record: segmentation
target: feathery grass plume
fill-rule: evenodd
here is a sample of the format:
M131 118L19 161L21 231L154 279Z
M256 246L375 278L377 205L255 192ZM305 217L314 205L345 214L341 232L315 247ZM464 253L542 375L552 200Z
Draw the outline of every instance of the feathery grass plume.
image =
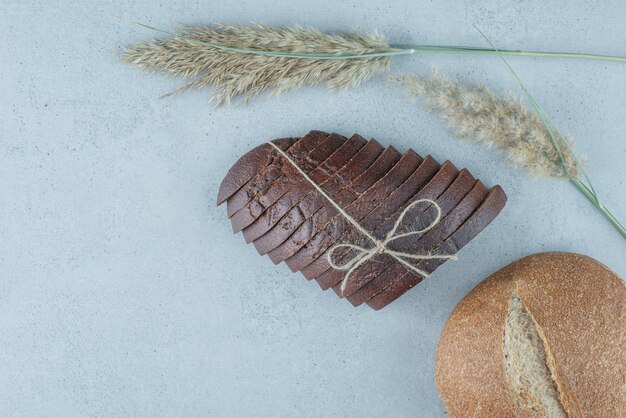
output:
M498 97L486 87L474 84L466 86L453 79L442 76L433 68L432 76L393 76L391 80L405 85L411 95L424 97L429 104L430 109L440 111L442 119L454 127L458 136L462 138L479 142L506 153L509 161L512 165L528 170L535 176L554 177L567 179L571 176L576 178L580 174L576 159L571 151L572 141L569 136L559 138L570 145L563 150L564 164L539 116L511 94L504 97ZM558 131L553 130L553 135L559 137Z
M561 133L550 121L547 115L528 91L510 65L504 60L506 64L532 105L533 109L529 109L519 100L510 95L503 98L496 96L485 87L476 85L467 88L455 80L441 76L434 69L432 77L393 77L392 80L406 85L411 94L423 96L429 103L431 108L442 112L443 119L454 127L460 137L478 141L507 153L510 162L514 165L528 170L538 176L546 176L567 179L584 195L625 239L626 229L601 201L586 173L585 167L572 151L572 138Z
M217 106L228 104L235 97L242 96L248 101L267 89L275 95L306 85L325 84L334 90L354 87L390 66L389 56L345 59L302 59L286 56L263 55L250 52L237 52L236 49L262 51L266 50L294 54L342 54L359 55L383 51L390 49L384 38L376 33L364 35L356 33L326 34L317 30L299 27L273 28L257 24L253 27L220 25L214 28L199 26L184 26L176 29L168 39L141 43L127 48L120 56L123 61L147 70L164 71L184 78L190 81L174 93L211 86L216 88L214 99Z

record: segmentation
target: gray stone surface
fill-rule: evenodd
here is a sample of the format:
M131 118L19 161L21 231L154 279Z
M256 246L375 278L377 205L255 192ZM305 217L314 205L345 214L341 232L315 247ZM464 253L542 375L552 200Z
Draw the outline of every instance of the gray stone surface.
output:
M435 346L446 318L460 298L486 275L527 254L550 250L579 252L597 258L624 277L626 273L626 243L569 183L535 179L508 166L495 152L459 140L433 115L380 77L359 88L340 93L309 87L273 100L262 98L251 105L215 109L208 103L209 91L162 100L158 97L180 85L180 80L146 74L119 63L113 53L130 42L154 37L154 33L117 20L120 15L166 28L182 22L243 23L250 19L276 25L301 23L327 30L381 30L395 43L484 44L471 24L476 23L502 47L599 52L624 55L626 3L618 0L601 2L491 1L399 2L277 1L257 2L51 1L47 2L4 0L0 3L0 407L1 416L325 416L440 416L445 413L436 393L433 376ZM435 275L382 312L359 309L261 257L238 236L232 236L223 207L214 207L217 188L228 168L248 149L269 138L302 134L312 128L366 136L467 167L487 184L502 184L510 198L502 215L461 253L459 262L447 262ZM572 134L589 163L589 172L606 203L620 219L626 219L626 118L626 66L620 64L524 58L510 61L558 125ZM395 59L392 72L426 72L435 63L443 72L489 85L499 91L517 90L502 64L494 57L420 56Z

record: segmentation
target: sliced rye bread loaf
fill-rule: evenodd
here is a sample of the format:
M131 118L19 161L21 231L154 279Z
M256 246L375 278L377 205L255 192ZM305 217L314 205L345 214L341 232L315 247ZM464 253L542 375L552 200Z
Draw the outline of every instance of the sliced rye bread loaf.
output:
M371 228L374 232L378 226L392 213L397 216L404 208L415 196L423 186L429 182L440 169L440 165L430 156L426 156L420 165L402 185L392 193L385 197L384 201L368 214L362 221L362 225L366 228ZM310 281L329 268L325 254L299 271ZM345 237L347 241L357 243L364 238L360 236L355 236L355 230L352 230L349 236Z
M266 208L271 206L283 195L289 190L312 186L301 176L291 164L286 164L281 166L283 174L272 182L266 189L260 191L241 209L231 216L231 222L235 233L239 232L256 220L265 210ZM305 164L300 168L309 175L314 171L347 141L345 137L335 134L330 134L313 150L309 153Z
M386 197L400 186L414 171L418 167L422 160L420 156L410 149L401 158L386 174L361 194L358 197L355 201L345 207L345 211L351 216L359 222ZM287 265L294 271L298 271L312 261L300 255L302 253L296 252L286 261ZM327 204L320 212L323 210L328 214L322 218L326 223L320 223L321 227L314 228L316 233L323 229L333 217L341 217L333 206Z
M487 225L493 221L503 208L506 202L506 196L500 186L495 186L490 191L489 195L471 217L437 248L434 254L455 254L465 245L483 230ZM381 309L401 296L424 279L424 277L406 273L382 291L367 301L368 306L376 310ZM418 263L417 267L429 274L446 260L440 259L429 259Z
M408 205L417 200L424 199L428 199L435 200L444 193L458 175L457 168L450 161L446 161L441 167L438 173L415 195L413 199L393 214L387 217L383 223L376 228L373 235L379 239L383 239L392 228L398 218ZM328 268L315 279L323 290L325 290L333 286L344 278L342 274L337 281L337 275L331 273L335 272L326 261L326 267ZM368 265L374 263L389 263L392 259L382 258L376 254ZM406 219L410 220L418 210L407 213ZM422 211L427 205L416 208ZM325 247L324 251L328 250Z
M259 254L264 255L286 240L305 220L313 216L326 201L314 190L302 199L273 227L266 233L253 242ZM365 171L377 160L384 151L384 147L374 140L370 140L357 154L352 160L333 175L330 179L320 186L332 198L336 198L344 188Z
M291 187L276 201L271 205L267 206L266 210L251 224L242 231L247 244L258 238L270 230L284 215L307 195L314 192L313 187L307 182L306 187ZM341 168L348 164L367 143L365 139L358 135L354 135L321 164L309 173L310 178L323 188L326 188L325 183L332 178L334 174L338 173ZM298 178L306 182L300 175ZM291 183L284 182L283 184L291 185Z
M424 254L432 247L421 245L421 241L429 233L438 227L442 227L449 213L458 206L465 196L470 192L477 181L467 169L463 169L447 189L435 200L441 211L440 222L429 231L425 233L398 239L390 245L395 250L413 254ZM332 289L341 297L347 297L364 286L371 280L379 275L386 276L382 280L387 282L408 270L395 260L391 259L384 263L372 262L362 266L354 272L355 279L347 282L342 292L341 287L342 277L339 277ZM423 230L435 220L437 212L431 205L423 204L424 208L416 208L413 213L418 214L410 218L408 213L403 220L402 227L398 232ZM383 254L384 257L389 257Z
M488 195L488 189L479 181L477 181L472 189L463 199L436 227L426 233L420 240L416 247L410 248L417 254L424 253L438 247L447 238L463 224L476 210L482 203ZM346 297L355 307L367 301L385 289L391 282L397 278L392 275L379 274L368 281L367 285L363 286L353 293ZM403 269L398 275L403 275L406 269Z
M274 158L270 164L264 167L261 167L257 174L235 193L227 199L227 213L229 217L233 216L236 212L245 206L261 190L267 187L277 178L283 174L282 168L287 162L282 158ZM304 167L310 165L309 153L315 149L328 135L327 133L318 131L311 131L292 145L286 151L297 164Z
M347 146L348 140L339 136L340 142L334 144L327 134L313 146L310 133L305 141L284 140L270 143L247 154L228 173L239 178L224 180L217 200L228 203L235 229L248 230L250 239L261 253L271 253L274 262L285 261L293 271L303 270L306 275L323 274L328 278L320 284L327 287L342 281L351 294L350 298L371 287L371 283L380 283L375 292L368 293L369 303L389 291L397 280L390 272L396 269L397 257L404 253L411 257L415 248L426 249L416 255L440 251L449 256L449 247L459 248L489 222L499 209L491 217L484 215L471 222L475 214L468 219L467 192L474 180L465 169L459 172L449 161L440 167L431 157L424 160L411 151L402 156L392 147L384 151L374 139L361 147L358 140L352 141L353 147ZM408 206L423 198L437 200L444 215L431 230L412 239L403 238L386 245L381 242L402 215L402 226L395 234L428 224L427 209L416 209L403 213ZM362 245L366 249L382 245L375 254L364 249L358 256L364 258L358 269L340 271L350 275L348 280L329 266L325 257L330 248L341 244ZM357 276L370 269L381 254L384 265L379 275L373 275L374 281ZM425 271L436 268L442 260L423 260L412 262ZM353 261L352 252L343 249L332 252L340 263ZM343 151L350 149L353 154L340 157ZM385 252L393 250L400 251L394 255ZM401 248L391 247L396 242ZM468 193L475 197L478 191ZM457 184L466 184L465 189ZM402 273L404 278L412 276Z
M388 147L380 156L369 168L341 191L336 198L337 203L342 207L346 207L356 200L364 192L381 178L398 162L401 157L400 153L393 147ZM310 218L304 221L285 242L275 247L268 255L272 261L276 264L285 260L295 253L304 245L308 242L310 238L316 234L320 225L325 225L331 217L331 213L326 209L326 199L320 196L323 201L321 208Z

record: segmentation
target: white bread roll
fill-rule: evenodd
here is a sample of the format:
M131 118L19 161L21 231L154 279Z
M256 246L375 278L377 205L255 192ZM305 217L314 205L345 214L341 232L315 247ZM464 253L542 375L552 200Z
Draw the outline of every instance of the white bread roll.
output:
M626 417L626 288L622 279L599 262L585 256L566 253L543 253L524 258L491 275L470 292L454 309L445 326L438 346L436 364L436 381L439 392L449 414L454 417L511 417L516 416L539 417Z

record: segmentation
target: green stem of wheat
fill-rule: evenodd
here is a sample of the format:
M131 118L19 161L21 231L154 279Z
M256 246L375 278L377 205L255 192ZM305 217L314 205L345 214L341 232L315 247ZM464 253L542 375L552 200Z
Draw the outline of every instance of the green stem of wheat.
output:
M597 194L587 174L583 164L576 157L567 141L563 139L564 137L550 120L545 112L527 89L515 71L502 54L498 54L530 102L535 112L538 116L548 133L571 183L582 193L626 240L626 229L608 209L601 203ZM584 178L585 182L574 176L569 171L563 153L562 147L568 150L575 160L578 169ZM492 42L475 24L476 29L493 48L497 52L499 52L498 48Z
M392 45L391 48L403 50L403 52L412 54L425 53L460 54L472 54L495 55L499 54L513 56L542 57L569 58L600 60L620 62L626 62L626 57L603 55L575 53L553 52L532 51L510 50L497 50L493 49L467 46L446 46L424 45Z
M355 59L372 58L418 54L474 54L497 55L547 57L587 59L622 62L626 62L626 57L603 55L576 53L529 51L513 50L498 50L491 48L486 48L467 46L410 45L391 45L389 49L361 54L302 54L231 47L190 38L186 38L186 40L226 51L247 54L304 59L328 60L337 59ZM133 22L140 26L176 37L176 33L137 22Z
M615 228L626 240L626 229L615 217L597 198L594 192L586 185L576 178L569 179L577 188L597 209Z

